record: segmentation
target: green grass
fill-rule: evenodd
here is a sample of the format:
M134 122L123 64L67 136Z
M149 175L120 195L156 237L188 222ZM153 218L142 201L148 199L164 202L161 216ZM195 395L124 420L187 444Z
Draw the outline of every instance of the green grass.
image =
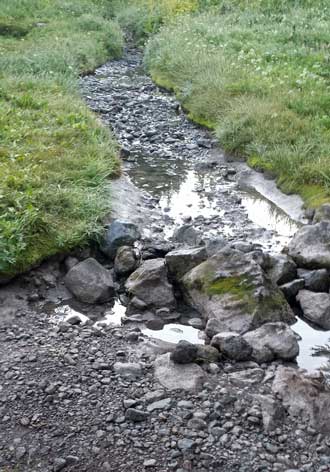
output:
M245 157L249 164L277 176L279 185L286 191L300 193L310 207L330 200L330 59L329 51L330 37L330 3L324 0L277 1L273 0L230 0L214 2L219 6L189 15L184 15L168 20L158 33L150 37L146 47L145 62L156 82L174 90L192 119L215 130L220 144L231 154Z
M108 1L84 0L2 0L0 14L0 276L4 278L25 270L50 255L67 250L95 236L102 228L101 219L109 211L110 193L109 177L119 173L119 163L116 144L108 132L87 108L79 94L77 80L79 73L88 72L111 57L120 55L123 43L120 29L109 17L110 10Z

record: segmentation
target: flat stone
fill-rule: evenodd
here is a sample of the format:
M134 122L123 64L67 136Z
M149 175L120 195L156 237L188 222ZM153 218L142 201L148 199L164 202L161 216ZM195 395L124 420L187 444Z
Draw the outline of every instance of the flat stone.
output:
M203 369L196 364L175 364L170 358L170 353L163 354L165 355L158 356L154 364L155 370L155 377L162 386L169 390L180 390L195 391L201 389L204 382L205 376Z
M147 406L147 410L150 412L152 412L158 410L166 410L170 409L171 406L173 401L172 398L165 398L152 403Z
M142 422L148 419L149 417L149 413L138 409L132 408L130 408L126 410L125 416L128 420L136 423L138 422Z
M142 371L141 365L137 363L130 363L116 362L113 367L115 372L121 376L123 377L130 378L136 378L141 377L143 372Z

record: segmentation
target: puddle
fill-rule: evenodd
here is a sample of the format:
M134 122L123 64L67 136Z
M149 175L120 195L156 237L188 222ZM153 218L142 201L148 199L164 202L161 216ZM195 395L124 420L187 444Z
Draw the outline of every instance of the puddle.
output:
M172 343L177 343L182 340L184 340L196 344L204 344L205 342L203 338L203 332L197 329L190 326L183 325L176 323L171 323L166 325L160 330L151 330L147 328L142 328L142 333L149 337Z
M317 371L328 364L330 357L320 355L313 355L313 348L323 346L329 343L330 339L330 331L322 331L310 326L308 323L303 320L298 318L297 323L292 326L292 329L299 334L302 339L299 342L300 352L297 361L298 365L311 373Z
M269 230L274 231L281 240L283 246L287 244L292 236L297 232L301 225L298 221L293 220L290 216L271 202L257 194L252 194L246 195L242 198L242 205L246 208L249 219L259 226Z
M126 307L119 302L121 301L116 300L114 305L110 310L106 311L103 318L95 323L94 326L99 328L103 328L106 326L111 326L109 325L118 326L122 325L121 321L124 316L126 311Z
M61 322L68 322L72 318L79 318L81 324L85 324L91 320L89 317L73 308L69 305L60 305L54 307L52 306L47 308L46 310L50 315L50 322L57 324ZM121 304L119 300L116 300L113 307L112 307L106 311L100 320L95 321L94 327L102 329L103 328L110 325L117 326L121 326L121 320L125 315L126 307Z

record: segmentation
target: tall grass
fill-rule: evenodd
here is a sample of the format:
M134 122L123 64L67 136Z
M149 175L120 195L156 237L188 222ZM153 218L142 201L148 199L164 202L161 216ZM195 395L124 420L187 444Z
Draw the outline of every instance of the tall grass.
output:
M193 119L214 129L221 145L230 153L245 157L250 164L277 176L279 183L286 191L299 192L305 199L308 205L315 206L330 198L330 94L330 4L323 0L274 1L270 0L229 0L214 2L218 4L203 12L180 16L164 25L158 34L152 36L146 47L145 62L155 80L163 86L174 89Z
M101 228L100 220L109 209L109 177L119 171L116 146L113 139L84 104L77 89L77 78L79 73L91 70L108 58L118 56L122 48L122 37L119 27L109 17L109 1L86 0L2 0L0 12L0 277L7 277L24 270L47 256L76 245L99 232Z

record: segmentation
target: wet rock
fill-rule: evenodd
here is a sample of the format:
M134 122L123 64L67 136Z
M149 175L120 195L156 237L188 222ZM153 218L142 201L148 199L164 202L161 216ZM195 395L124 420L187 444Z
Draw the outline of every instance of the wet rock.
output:
M276 359L291 360L295 359L299 353L299 345L295 333L284 323L277 322L275 323L268 323L253 331L246 333L243 337L252 348L252 359L259 363L270 362Z
M307 225L301 228L295 235L288 246L289 254L300 268L315 269L325 268L330 269L330 222L323 221L314 225Z
M127 246L121 246L117 251L114 264L114 269L116 274L121 275L125 275L130 274L136 270L139 264L140 256L139 258L138 250L134 248Z
M175 230L173 237L174 240L180 243L190 246L197 246L201 245L202 241L202 239L200 233L191 225L186 224L182 226Z
M172 361L178 364L188 364L194 362L197 358L197 354L198 350L197 346L187 341L181 340L176 346L174 350L171 354L170 357Z
M304 279L297 279L293 281L292 281L280 286L280 288L288 302L290 303L294 303L296 297L299 291L303 289L305 287L305 283Z
M167 254L165 258L168 269L171 276L178 282L183 276L186 273L207 259L207 252L205 247L198 247L196 248L191 248L174 250Z
M167 275L167 270L164 259L151 259L144 262L127 280L125 286L128 292L131 297L137 297L150 308L158 309L166 307L170 309L174 308L176 304L172 285L168 282Z
M228 332L224 332L216 335L212 338L211 345L215 347L225 356L230 359L238 361L245 361L251 359L252 353L252 348L248 342L240 335L236 333Z
M319 293L313 292L306 290L301 290L298 295L297 299L300 304L305 318L319 326L324 329L330 329L330 295L327 293Z
M289 305L280 291L265 275L259 264L254 261L251 255L226 247L206 261L193 269L182 278L182 285L186 301L207 319L206 334L211 337L220 332L232 332L243 333L255 328L268 321L281 321L293 323L295 319Z
M145 260L152 259L163 258L167 255L166 254L170 252L174 249L174 245L173 244L163 243L164 244L159 244L149 245L143 248L142 253L142 259Z
M301 418L304 421L309 420L311 426L316 430L325 433L330 433L330 393L323 384L321 377L313 377L305 375L296 369L287 367L279 366L277 370L273 383L272 390L282 401L284 405L292 416Z
M297 268L295 262L291 258L286 255L279 254L275 256L271 256L270 261L270 266L267 272L268 275L274 283L278 285L282 285L290 282L297 277Z
M101 251L111 259L115 258L118 248L122 246L131 246L142 237L138 228L135 224L123 221L116 220L111 223L105 234L102 242L100 246Z
M314 214L313 217L313 224L320 223L318 222L325 221L330 221L330 204L328 203L321 205L320 207L316 209Z
M270 395L255 395L255 397L259 404L260 404L262 415L264 429L267 433L273 431L278 427L281 427L285 418L285 410L282 404L278 400L274 398Z
M311 271L303 269L299 269L298 274L299 278L304 279L305 285L306 290L317 292L329 292L330 286L330 278L327 269L322 269Z
M165 388L169 390L180 390L195 391L201 389L204 382L205 376L203 369L196 364L175 364L170 358L170 353L163 354L165 355L158 356L154 364L155 371L154 374L159 383Z
M114 284L111 272L106 269L94 259L89 258L73 267L67 274L64 280L65 285L70 291L79 301L92 304L95 303L102 303L108 301L114 297L115 293L114 288Z

